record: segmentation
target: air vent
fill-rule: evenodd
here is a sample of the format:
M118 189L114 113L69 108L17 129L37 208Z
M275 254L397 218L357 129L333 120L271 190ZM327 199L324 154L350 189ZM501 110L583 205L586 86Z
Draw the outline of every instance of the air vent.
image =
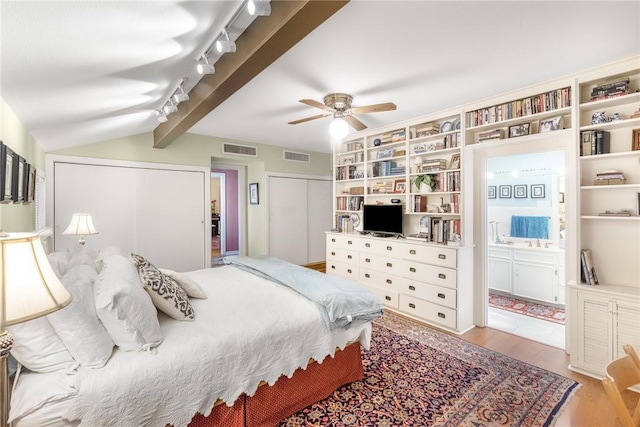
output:
M245 156L257 157L258 153L257 147L253 146L248 146L235 144L223 143L223 153L228 154L238 155Z
M310 155L308 154L301 153L289 151L284 151L284 160L294 161L301 162L310 163Z

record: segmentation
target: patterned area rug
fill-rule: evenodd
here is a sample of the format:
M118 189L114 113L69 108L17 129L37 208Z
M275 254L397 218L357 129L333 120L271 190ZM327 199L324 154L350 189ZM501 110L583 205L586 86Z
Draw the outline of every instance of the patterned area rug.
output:
M342 387L324 400L310 406L281 422L279 426L313 426L324 427L363 426L371 427L400 426L464 426L477 427L500 426L552 426L566 403L580 385L572 380L469 343L459 338L436 331L387 311L382 318L374 322L371 350L362 352L366 378Z
M565 324L565 311L561 308L556 308L540 304L520 300L500 295L489 294L489 305L493 307L536 318L560 324Z

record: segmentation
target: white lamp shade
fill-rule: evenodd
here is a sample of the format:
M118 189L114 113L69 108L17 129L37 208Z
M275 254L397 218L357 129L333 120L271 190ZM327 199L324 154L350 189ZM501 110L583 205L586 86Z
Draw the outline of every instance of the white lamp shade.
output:
M335 139L342 140L348 133L349 127L344 119L337 117L339 118L334 118L329 127L329 132L331 136Z
M71 296L60 282L49 263L40 239L37 234L25 233L15 233L0 239L0 327L20 323L48 314L64 307L71 301Z
M64 230L62 234L69 235L87 235L98 234L98 232L94 227L91 215L87 213L73 213L71 221L67 228Z

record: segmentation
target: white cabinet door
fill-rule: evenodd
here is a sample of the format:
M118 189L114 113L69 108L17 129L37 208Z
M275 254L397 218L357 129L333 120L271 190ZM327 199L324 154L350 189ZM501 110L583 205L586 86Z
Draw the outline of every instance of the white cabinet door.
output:
M556 269L552 266L537 265L513 262L513 294L524 297L555 303L554 292L554 286L556 279Z
M640 349L640 308L637 301L625 301L618 298L615 302L615 325L614 336L615 338L613 359L625 356L623 348L624 344L629 344L636 349Z
M511 261L489 258L488 261L488 285L490 289L494 289L510 293L512 293L511 272Z
M598 295L594 295L584 292L576 292L577 302L577 308L576 319L574 323L577 331L577 336L573 338L577 341L577 361L576 365L580 368L589 370L593 372L602 373L606 364L612 359L611 343L612 341L612 321L610 311L610 298Z

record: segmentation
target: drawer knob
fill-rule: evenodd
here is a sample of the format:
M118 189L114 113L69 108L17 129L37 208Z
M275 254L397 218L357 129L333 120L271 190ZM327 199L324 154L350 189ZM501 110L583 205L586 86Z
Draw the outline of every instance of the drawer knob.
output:
M348 255L347 257L348 259L352 259L352 255Z
M441 273L437 276L441 279L446 279L446 275Z
M416 271L417 270L413 267L411 267L410 266L409 271L415 273Z
M347 271L350 275L352 272L352 270L351 269L347 269Z
M390 268L392 267L392 263L388 263L390 262L386 263L386 266Z
M414 291L415 291L415 286L411 285L409 286L409 290Z
M438 257L440 259L444 259L442 260L446 259L446 255L444 254L439 254Z
M443 313L439 312L438 315L438 317L445 319L446 317L447 316Z
M386 283L388 284L392 284L392 280L390 279L386 279Z
M333 238L330 240L335 243L337 241Z
M412 248L409 252L410 254L415 255L416 253L417 252L413 249Z
M409 303L409 307L413 309L417 308L416 307L415 304L411 303Z
M333 265L331 265L331 268L333 269L337 268Z
M438 298L445 299L445 295L443 293L439 293L437 294Z
M391 246L387 246L386 249L386 250L391 251L392 251L392 247Z
M390 301L391 301L391 297L389 296L385 296L385 300Z
M336 255L335 252L331 252L331 255L334 256Z
M352 241L350 241L346 242L350 245L352 244Z
M370 274L369 273L365 273L365 277L368 278L370 278Z
M370 261L370 259L369 258L365 258L365 262L369 263Z
M365 243L365 247L370 247L370 243Z

